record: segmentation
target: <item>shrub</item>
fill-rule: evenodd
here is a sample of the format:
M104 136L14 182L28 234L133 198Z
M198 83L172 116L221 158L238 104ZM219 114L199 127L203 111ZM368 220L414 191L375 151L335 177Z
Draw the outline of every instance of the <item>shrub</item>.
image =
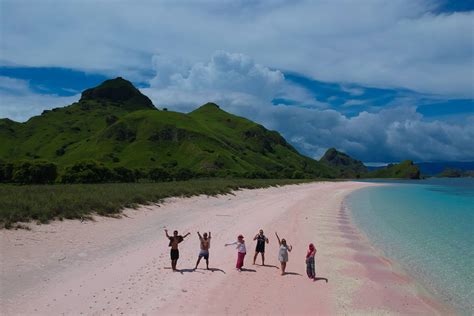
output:
M245 173L245 178L254 179L267 179L270 177L268 173L264 171L250 171Z
M14 166L12 163L0 161L0 183L5 183L12 182L12 178L13 174Z
M57 170L56 164L50 162L44 161L26 161L24 162L20 162L14 165L11 180L14 182L24 184L38 184L53 183L58 175Z
M158 182L170 181L172 180L171 175L168 171L162 168L152 168L148 173L148 178L153 181Z
M195 175L190 169L184 168L179 168L174 174L174 179L177 181L183 181L188 180L194 177Z
M114 175L114 180L118 182L136 182L137 179L135 170L130 169L123 167L115 167L113 170Z
M62 177L61 182L66 183L93 183L110 182L114 180L114 173L108 168L102 164L95 161L83 161L75 164L66 168L65 172Z

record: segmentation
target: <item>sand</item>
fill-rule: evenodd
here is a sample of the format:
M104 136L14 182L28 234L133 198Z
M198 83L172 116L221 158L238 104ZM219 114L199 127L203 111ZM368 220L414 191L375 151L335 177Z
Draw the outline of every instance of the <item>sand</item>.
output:
M145 206L135 210L126 210L121 219L96 217L95 221L60 221L45 225L31 225L32 230L0 231L1 243L0 313L8 315L22 314L55 315L64 314L165 315L188 314L304 315L353 314L442 314L451 312L426 293L394 263L380 255L352 222L350 212L344 205L344 197L353 190L374 184L351 182L322 182L276 188L238 191L231 195L215 197L170 198L160 205ZM172 272L169 257L168 241L164 233L164 228L179 230L180 234L191 233L180 245L179 272ZM209 271L202 260L198 269L193 271L199 250L198 232L212 231ZM275 230L294 247L289 256L287 275L281 276L277 257L278 249ZM253 238L261 227L271 242L266 247L266 266L261 266L261 258L257 258L257 265L252 264L255 245ZM224 247L225 243L234 242L238 234L244 234L247 246L244 271L236 271L235 264L237 253L234 247ZM305 256L309 242L316 244L316 275L327 280L310 281L306 275Z

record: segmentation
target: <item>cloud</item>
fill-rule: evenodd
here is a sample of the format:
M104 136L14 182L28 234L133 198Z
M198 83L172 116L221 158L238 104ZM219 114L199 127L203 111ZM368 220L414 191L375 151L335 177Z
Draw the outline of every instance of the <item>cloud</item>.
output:
M137 81L148 79L152 56L158 54L188 60L193 66L217 50L240 52L273 69L296 72L317 80L344 83L356 83L363 86L405 88L424 93L455 97L473 98L474 94L472 71L474 64L474 49L472 43L472 32L473 11L444 13L439 10L440 2L435 0L361 1L209 1L189 2L171 1L165 2L143 1L136 2L118 1L112 5L106 1L19 1L5 0L1 2L2 15L1 30L2 36L1 47L3 63L33 66L55 66L100 72L110 75L122 75Z
M207 62L198 62L190 66L185 62L161 56L153 56L156 75L150 82L150 87L141 90L155 100L156 104L161 107L172 106L177 110L186 111L194 109L197 104L209 102L224 103L230 106L245 107L254 104L271 104L272 99L289 97L296 102L305 106L319 108L329 106L324 103L316 101L308 91L290 82L286 81L282 72L278 70L273 70L255 62L249 57L242 54L216 51Z
M73 103L79 99L80 95L77 95L69 97L63 97L52 94L40 94L33 91L27 81L1 76L0 77L0 118L9 118L13 120L22 122L28 120L30 117L41 114L42 110L51 109L57 107L61 107Z
M427 121L412 103L410 99L403 99L390 107L371 113L363 111L352 117L348 117L337 111L325 108L325 104L313 101L307 92L288 81L280 71L271 69L255 62L246 55L218 51L207 61L184 67L181 61L178 66L168 65L163 72L157 65L157 75L151 82L150 88L142 89L159 106L181 111L190 111L200 105L210 101L217 103L226 111L254 120L271 129L278 130L283 136L304 153L314 158L319 158L329 147L335 147L361 160L387 162L411 159L416 161L439 160L474 160L474 115L469 116L463 121L453 125L439 120ZM313 107L299 106L275 105L271 102L276 97L297 99L299 104L313 104ZM178 70L173 74L173 68Z

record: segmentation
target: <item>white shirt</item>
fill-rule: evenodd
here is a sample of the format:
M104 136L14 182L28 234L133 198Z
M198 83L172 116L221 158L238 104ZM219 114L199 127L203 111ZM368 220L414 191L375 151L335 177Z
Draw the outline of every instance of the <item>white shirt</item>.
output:
M227 245L237 245L236 249L237 248L239 253L246 253L246 248L245 243L241 243L237 241L229 244Z

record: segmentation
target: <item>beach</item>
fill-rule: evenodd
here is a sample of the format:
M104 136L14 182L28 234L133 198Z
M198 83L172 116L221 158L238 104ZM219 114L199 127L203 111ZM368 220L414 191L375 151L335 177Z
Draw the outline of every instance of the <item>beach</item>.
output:
M25 314L46 315L73 314L124 314L168 315L235 314L258 315L282 314L286 315L383 314L444 314L452 312L428 294L394 262L380 255L361 231L353 223L349 209L343 204L345 196L357 189L379 184L348 182L320 182L263 189L237 191L232 194L213 197L170 198L159 204L124 210L122 218L98 217L93 221L65 220L45 225L30 224L31 230L0 230L1 242L1 312L7 315ZM192 233L180 245L179 272L173 272L170 265L168 241L164 232L165 227L171 232L176 229L182 235ZM206 270L204 259L197 270L193 271L199 251L198 232L212 232L210 255L210 270ZM275 231L295 248L290 252L286 275L280 276L278 257L278 246ZM262 228L271 242L266 246L266 266L261 266L261 257L257 258L257 265L252 264L255 246L253 238ZM312 282L306 275L305 256L310 241L316 245L316 277L329 279ZM235 270L237 252L234 246L224 247L225 243L234 242L240 233L245 237L247 252L243 272Z

